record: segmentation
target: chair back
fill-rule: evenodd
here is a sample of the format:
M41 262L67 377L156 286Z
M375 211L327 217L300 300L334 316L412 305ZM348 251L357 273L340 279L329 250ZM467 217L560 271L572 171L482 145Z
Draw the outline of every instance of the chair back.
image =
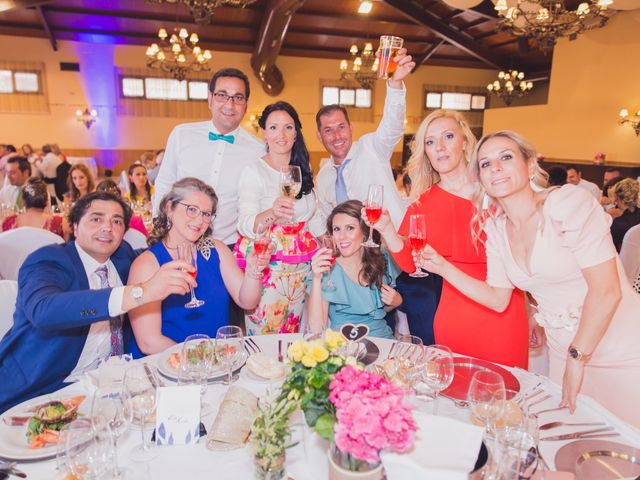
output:
M147 244L147 239L143 233L133 228L129 228L124 235L124 240L135 250L141 249L145 249L149 246Z
M0 340L7 333L13 324L13 316L15 309L18 287L17 281L11 280L0 280Z
M636 225L628 230L624 236L619 256L624 267L625 273L631 284L640 276L640 225Z
M32 227L21 227L0 233L0 279L11 280L17 280L19 270L27 256L36 250L44 246L56 243L60 244L64 243L64 239L58 235L44 229Z

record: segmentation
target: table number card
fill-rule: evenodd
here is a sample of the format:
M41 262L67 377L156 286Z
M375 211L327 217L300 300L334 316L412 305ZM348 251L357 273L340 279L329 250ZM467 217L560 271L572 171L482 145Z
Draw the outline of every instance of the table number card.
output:
M199 385L158 387L158 401L156 415L156 445L184 445L197 444L199 439L200 414L201 402Z

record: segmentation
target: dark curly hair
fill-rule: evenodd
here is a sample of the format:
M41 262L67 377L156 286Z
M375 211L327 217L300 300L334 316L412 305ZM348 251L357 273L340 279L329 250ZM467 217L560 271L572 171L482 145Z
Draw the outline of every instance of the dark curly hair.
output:
M74 226L78 225L80 221L87 212L93 202L97 200L106 201L111 201L117 203L121 206L123 212L125 229L129 225L132 214L131 207L123 200L118 196L106 191L94 191L84 196L77 200L69 212L68 219L69 225ZM73 230L72 230L71 236L74 240Z
M196 178L190 177L186 177L173 184L172 188L162 199L159 206L158 214L153 221L153 230L149 235L147 241L148 245L151 246L163 240L171 229L167 213L167 209L174 210L178 204L184 200L188 193L196 191L202 192L210 198L212 202L212 213L215 214L218 202L218 198L213 188L204 182ZM210 224L202 237L206 237L210 235L212 231L212 227Z
M278 101L265 107L259 119L259 125L264 131L266 127L266 122L270 114L277 111L283 111L290 115L294 122L296 133L296 137L292 149L289 165L296 165L300 167L302 176L302 182L301 189L296 198L299 199L304 195L309 194L314 187L313 176L309 160L309 153L304 140L301 123L298 115L293 106L286 102L282 101Z
M381 288L384 280L387 268L387 260L379 248L366 248L362 247L362 268L359 274L359 279L362 283L371 287L375 286ZM364 221L361 215L361 211L364 206L359 200L350 200L337 205L332 211L327 220L327 228L331 235L333 231L333 219L338 214L344 214L357 220L364 236L369 236L369 227ZM377 244L381 241L379 231L373 230L373 239Z

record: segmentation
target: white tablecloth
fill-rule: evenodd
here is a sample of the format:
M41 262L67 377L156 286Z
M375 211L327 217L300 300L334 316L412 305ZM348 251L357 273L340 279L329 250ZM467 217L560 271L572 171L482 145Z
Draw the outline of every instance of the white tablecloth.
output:
M149 478L154 480L171 479L253 479L254 469L250 446L230 452L211 452L202 442L194 446L180 446L162 447L161 454L149 464ZM299 444L287 451L286 470L294 480L326 480L328 476L326 449L326 443L306 427L302 415L298 413L293 420L294 440L300 440ZM540 419L541 423L555 420L576 421L604 421L613 426L621 435L610 440L640 446L640 432L616 417L589 397L580 396L576 413L572 417L567 410L543 414ZM560 400L560 388L545 378L518 368L510 369L521 383L521 391L526 392L541 387L553 397L535 406L532 410L536 411L557 406ZM27 473L29 479L56 479L55 459L35 462L19 462L19 468ZM118 455L121 465L129 463L129 451L140 443L140 430L133 425L119 441ZM221 385L210 385L207 391L205 401L213 405L213 412L202 420L208 431L213 422L219 404L228 387ZM273 335L252 337L265 353L276 356L278 339L288 342L295 340L300 335ZM441 397L438 413L469 422L469 409L454 406L454 402ZM568 442L554 441L540 443L541 454L553 469L556 451ZM254 381L242 371L237 384L257 394L262 394L270 383ZM83 392L91 394L92 388L87 380L64 388L64 395L69 396ZM388 340L372 339L380 347L380 359L386 358L392 342ZM147 363L154 364L159 356L155 355L146 359ZM553 434L566 433L564 428L553 429Z

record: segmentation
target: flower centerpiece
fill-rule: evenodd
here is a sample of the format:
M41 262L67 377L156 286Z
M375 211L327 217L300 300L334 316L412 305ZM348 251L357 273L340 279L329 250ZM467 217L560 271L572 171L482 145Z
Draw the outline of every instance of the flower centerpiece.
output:
M595 153L594 158L594 164L598 165L602 165L604 164L606 159L606 155L604 152L600 151L599 151Z
M295 341L288 350L291 371L285 380L279 398L280 400L297 401L304 413L307 424L323 438L331 443L329 454L330 464L330 479L353 478L350 474L344 475L339 471L371 473L367 478L382 479L382 468L379 453L383 450L404 452L411 448L415 438L416 426L412 416L412 407L405 402L405 391L378 374L363 370L355 357L342 355L346 341L342 335L329 329L325 333L324 340L318 339L307 342Z

